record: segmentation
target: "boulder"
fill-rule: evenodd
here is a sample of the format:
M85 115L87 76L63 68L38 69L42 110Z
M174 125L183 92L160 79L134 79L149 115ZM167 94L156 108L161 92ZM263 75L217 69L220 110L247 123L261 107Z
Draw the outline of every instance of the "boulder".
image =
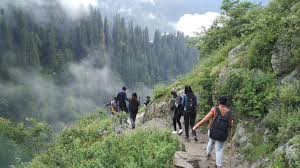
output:
M291 71L291 68L289 63L289 59L291 56L291 47L287 46L289 45L282 44L279 42L277 42L276 46L275 44L275 48L272 52L271 62L272 66L272 67L274 71L277 75L282 75L287 73Z
M200 168L199 162L201 161L200 159L186 152L181 151L177 151L175 154L174 161L174 167L179 168Z

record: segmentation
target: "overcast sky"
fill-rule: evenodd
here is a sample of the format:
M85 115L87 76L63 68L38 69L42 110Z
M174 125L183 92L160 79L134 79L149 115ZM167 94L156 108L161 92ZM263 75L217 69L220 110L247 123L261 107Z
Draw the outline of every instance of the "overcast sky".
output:
M202 27L209 28L215 18L220 15L220 7L223 0L56 0L60 3L70 16L77 17L80 15L80 9L89 7L89 5L100 8L102 13L110 18L117 14L119 14L127 19L127 21L131 20L136 23L142 26L147 26L150 30L152 36L155 29L160 29L161 32L173 32L178 30L183 32L187 35L191 35L195 32L200 31ZM28 6L33 3L40 4L48 3L51 1L45 0L0 0L0 6L6 3L11 3L20 4L24 6ZM264 5L267 4L268 0L251 0L249 1L260 3ZM29 10L35 10L34 8Z
M163 31L173 31L178 30L183 32L188 35L192 35L196 31L200 31L202 27L209 28L215 18L220 15L220 7L223 0L112 0L98 0L98 5L107 14L113 14L118 13L130 19L133 19L135 22L144 26L148 26L152 31L157 28ZM267 4L268 0L250 0L254 2L259 3L264 5ZM95 1L93 0L85 0L88 1Z

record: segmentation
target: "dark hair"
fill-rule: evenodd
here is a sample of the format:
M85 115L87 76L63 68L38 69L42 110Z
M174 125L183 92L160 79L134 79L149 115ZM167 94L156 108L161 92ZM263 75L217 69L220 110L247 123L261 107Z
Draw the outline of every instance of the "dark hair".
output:
M148 96L147 95L147 99L150 99L152 97Z
M186 95L188 93L189 87L188 85L185 85L184 92Z
M132 99L133 97L137 98L137 93L133 92L135 93L132 93Z
M172 90L171 93L171 95L176 96L177 96L177 92L174 90Z
M221 96L218 100L221 105L228 105L228 98L225 96Z
M189 94L193 93L192 89L190 85L186 85L184 90L185 94Z
M123 89L121 90L126 91L126 87L125 86L121 88Z

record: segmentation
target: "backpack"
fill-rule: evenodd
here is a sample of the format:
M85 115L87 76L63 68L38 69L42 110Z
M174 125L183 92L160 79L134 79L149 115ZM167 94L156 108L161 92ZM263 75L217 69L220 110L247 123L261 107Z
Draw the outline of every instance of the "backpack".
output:
M187 111L195 111L196 107L196 100L194 99L196 99L194 94L190 94L192 95L186 95L185 97L186 101L185 99L186 104L185 107Z
M179 97L174 98L174 96L171 100L170 107L171 105L171 110L178 110L180 101Z
M222 118L221 113L219 107L215 107L216 109L216 117L212 123L212 125L210 129L210 138L223 142L227 140L228 134L229 125L230 125L231 111L228 111Z
M111 111L114 112L112 113L117 112L117 105L115 101L112 101L111 104Z

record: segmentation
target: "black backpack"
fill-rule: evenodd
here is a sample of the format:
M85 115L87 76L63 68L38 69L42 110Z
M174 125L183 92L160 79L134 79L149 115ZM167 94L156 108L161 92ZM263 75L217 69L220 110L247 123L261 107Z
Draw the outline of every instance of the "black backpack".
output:
M212 123L212 125L210 129L210 138L214 139L212 140L217 140L223 142L227 140L229 127L230 125L230 121L229 121L231 118L231 111L228 111L222 118L221 113L219 107L216 107L216 117Z
M189 111L195 111L196 107L196 102L195 104L196 99L195 101L195 95L193 94L189 94L191 95L186 95L186 100L187 98L186 102L187 104L186 105L186 109Z

